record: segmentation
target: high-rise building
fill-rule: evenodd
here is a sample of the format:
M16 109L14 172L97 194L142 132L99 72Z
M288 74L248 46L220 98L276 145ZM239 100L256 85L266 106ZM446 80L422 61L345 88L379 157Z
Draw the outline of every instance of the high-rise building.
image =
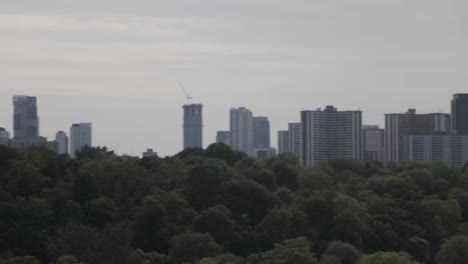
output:
M463 168L468 159L468 135L410 135L408 138L408 145L404 146L407 149L409 160L413 161L428 162L440 161L445 163L452 168Z
M314 166L323 161L331 160L339 158L348 158L360 160L362 155L361 151L362 115L361 111L339 111L332 106L327 106L324 110L318 109L314 111L301 111L302 139L302 158L301 162L303 166L310 167Z
M230 132L228 131L217 131L216 139L216 143L223 143L227 145L230 145Z
M14 114L14 139L18 139L34 137L39 137L39 120L37 112L37 101L36 97L26 96L13 96Z
M0 145L9 145L10 137L9 131L8 133L5 128L1 127L0 128Z
M203 121L202 114L203 104L189 104L183 106L184 115L183 120L183 143L184 149L191 147L196 147L203 148L203 141L202 139L203 135L202 130L203 132Z
M92 146L92 124L90 123L76 123L78 124L73 124L70 130L70 153L71 157L75 157L76 156L76 152L80 150L82 147L87 146Z
M253 155L253 121L252 112L248 109L244 107L238 108L230 108L230 139L231 147L236 150L241 151L249 155Z
M253 142L254 148L262 148L266 149L270 148L271 145L270 140L270 124L268 118L269 117L264 117L260 116L258 117L253 117Z
M59 154L67 154L69 150L68 145L69 140L67 134L63 131L58 131L56 134L55 140L56 144L56 152Z
M468 135L468 94L454 94L452 101L451 113L452 121L452 132L458 135Z
M364 125L362 128L362 157L363 161L371 162L372 161L384 161L385 150L384 143L385 142L384 138L385 132L384 134L384 129L379 128L379 126L375 125Z
M302 157L302 128L301 123L290 123L288 124L288 128L289 144L288 142L289 148L289 152L293 153L296 157L298 162L300 162Z
M290 152L289 139L289 131L287 130L281 130L283 131L278 131L278 153L281 153Z
M413 135L432 135L437 134L441 135L446 134L450 134L451 129L450 122L450 115L441 113L421 114L417 114L415 109L409 109L407 113L402 114L398 113L390 114L385 114L385 160L387 163L392 162L401 162L410 160L407 146L409 145L408 136Z

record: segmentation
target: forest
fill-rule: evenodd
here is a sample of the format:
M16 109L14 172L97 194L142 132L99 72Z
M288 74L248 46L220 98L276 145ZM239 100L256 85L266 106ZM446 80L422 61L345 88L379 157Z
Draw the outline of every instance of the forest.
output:
M404 163L385 166L381 163L366 163L344 159L325 162L313 168L301 168L292 154L281 154L264 161L258 161L223 144L213 144L206 149L190 148L170 157L141 158L118 155L104 147L83 148L74 160L67 155L58 155L46 148L34 147L27 150L18 150L0 146L0 264L177 264L182 263L205 264L395 264L468 264L468 171L451 169L442 163Z

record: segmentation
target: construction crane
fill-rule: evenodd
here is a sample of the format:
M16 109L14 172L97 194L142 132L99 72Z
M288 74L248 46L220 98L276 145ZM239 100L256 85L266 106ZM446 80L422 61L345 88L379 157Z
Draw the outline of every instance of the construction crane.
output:
M194 98L192 97L191 96L191 92L187 92L187 91L179 80L177 80L178 83L183 92L186 97L187 100L187 104L190 104L190 100Z

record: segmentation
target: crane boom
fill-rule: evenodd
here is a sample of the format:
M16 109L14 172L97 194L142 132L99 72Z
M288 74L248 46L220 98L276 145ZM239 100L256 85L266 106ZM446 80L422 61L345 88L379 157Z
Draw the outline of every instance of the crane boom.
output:
M187 91L179 80L177 80L178 83L181 89L186 97L187 101L187 104L189 104L191 99L194 99L191 96L191 92L187 92Z

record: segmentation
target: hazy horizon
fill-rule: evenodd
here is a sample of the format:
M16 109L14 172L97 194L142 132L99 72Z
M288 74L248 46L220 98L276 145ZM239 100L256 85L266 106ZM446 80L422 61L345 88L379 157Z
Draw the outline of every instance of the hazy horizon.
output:
M216 0L194 1L128 1L112 0L89 1L28 0L0 1L0 125L12 133L13 95L37 96L40 121L40 134L52 140L59 129L68 133L72 123L93 122L93 144L107 147L121 153L139 155L147 148L152 148L162 156L175 154L182 149L182 106L187 101L177 82L181 81L194 98L191 102L204 104L204 146L214 142L217 130L229 130L229 108L243 106L252 110L255 116L268 116L270 120L272 145L276 147L276 131L287 128L287 122L299 122L299 110L322 108L326 105L333 105L339 109L363 110L363 124L384 124L384 113L404 112L409 108L416 108L418 113L435 112L450 112L451 94L468 92L468 1L464 0L394 0L316 1L242 0L238 1Z

